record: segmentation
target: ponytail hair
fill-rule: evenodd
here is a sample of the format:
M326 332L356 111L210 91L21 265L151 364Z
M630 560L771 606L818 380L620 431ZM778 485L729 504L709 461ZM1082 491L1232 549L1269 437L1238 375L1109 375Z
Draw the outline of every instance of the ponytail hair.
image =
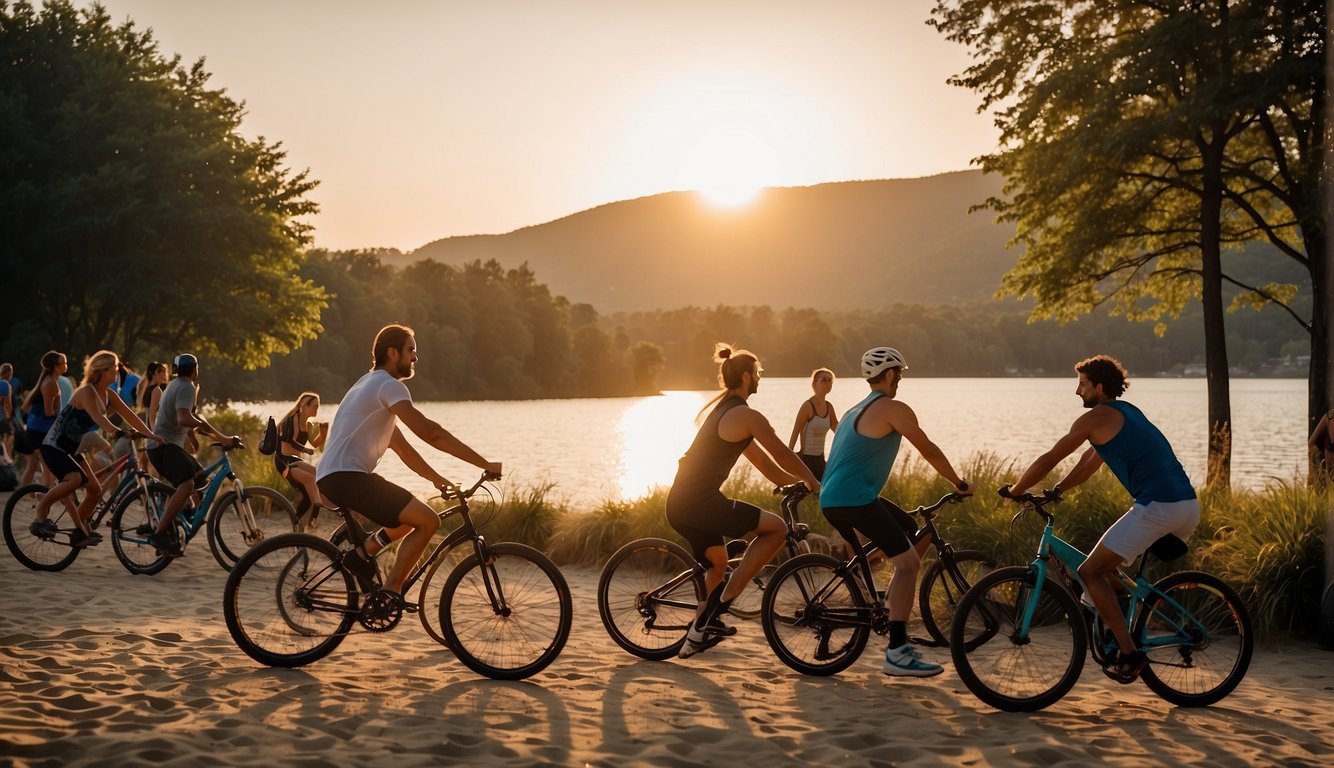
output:
M747 372L754 374L759 365L758 357L746 350L736 349L730 344L720 342L715 344L713 360L719 364L718 381L723 390L702 407L696 418L698 422L701 416L726 397L728 393L742 388L742 375Z
M56 350L50 350L42 356L40 360L41 372L37 380L21 403L20 410L27 411L35 395L39 392L44 381L53 374L55 366L66 356Z

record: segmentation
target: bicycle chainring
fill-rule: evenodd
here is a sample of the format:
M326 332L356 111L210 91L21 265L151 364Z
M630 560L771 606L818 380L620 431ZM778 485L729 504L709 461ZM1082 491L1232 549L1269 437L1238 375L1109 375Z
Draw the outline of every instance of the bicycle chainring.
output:
M403 614L403 606L387 593L381 592L373 592L367 596L358 615L358 622L369 631L378 633L390 631L399 623Z

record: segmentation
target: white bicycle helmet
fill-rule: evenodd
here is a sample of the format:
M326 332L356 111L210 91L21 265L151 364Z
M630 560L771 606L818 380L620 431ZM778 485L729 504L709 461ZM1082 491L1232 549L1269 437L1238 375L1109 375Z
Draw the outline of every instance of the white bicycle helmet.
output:
M907 367L903 357L896 349L887 347L878 347L869 350L863 354L861 368L863 378L868 379L872 378L889 368L899 367L906 371Z

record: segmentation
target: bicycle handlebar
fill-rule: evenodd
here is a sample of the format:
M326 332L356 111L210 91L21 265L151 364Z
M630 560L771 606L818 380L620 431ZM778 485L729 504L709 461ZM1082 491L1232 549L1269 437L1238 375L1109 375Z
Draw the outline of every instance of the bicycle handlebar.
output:
M775 495L804 497L811 492L803 482L796 483L784 486L775 486L771 492Z
M1045 505L1059 502L1061 498L1061 492L1055 489L1044 489L1040 496L1029 491L1017 496L1010 492L1011 486L1007 484L999 488L997 492L1001 497L1015 501L1023 505L1017 513L1012 517L1012 523L1030 507L1048 522L1054 522L1054 517L1044 509Z
M463 490L457 486L453 486L457 493L453 492L445 487L437 488L441 493L441 498L445 500L459 500L471 498L484 483L489 481L501 479L501 474L483 470L479 479L467 490Z

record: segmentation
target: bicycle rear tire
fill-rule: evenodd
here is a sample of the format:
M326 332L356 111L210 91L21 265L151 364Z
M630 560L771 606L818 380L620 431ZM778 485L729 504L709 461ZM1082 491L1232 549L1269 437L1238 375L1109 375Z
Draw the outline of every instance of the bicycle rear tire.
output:
M130 573L138 575L152 575L162 571L173 559L159 552L148 540L148 536L155 530L161 514L174 490L171 486L155 481L148 484L148 494L150 498L145 499L143 488L134 488L120 501L113 513L110 521L112 544L117 558ZM174 525L177 541L186 541L186 532L179 514Z
M207 536L209 547L215 559L224 570L230 570L240 557L255 544L269 537L298 530L298 516L292 503L279 491L263 486L247 486L239 497L235 491L230 491L216 500L208 515ZM243 521L244 510L240 506L242 500L249 506L257 527L256 531L247 531Z
M1207 706L1220 700L1232 692L1245 676L1253 653L1254 638L1248 613L1239 596L1222 580L1210 574L1197 571L1183 571L1168 575L1155 584L1155 588L1180 605L1202 624L1208 636L1195 643L1147 649L1149 661L1140 676L1153 692L1168 702L1184 707ZM1146 598L1132 635L1141 646L1154 636L1177 635L1175 627L1189 622L1159 594L1155 593Z
M704 580L692 556L679 544L662 538L644 538L626 544L616 551L605 564L599 577L597 596L599 614L605 629L616 644L633 655L648 660L662 660L677 656L704 597Z
M43 484L29 484L16 489L7 501L3 513L3 534L7 547L18 562L31 570L52 572L62 570L70 565L78 556L79 550L70 545L69 538L75 527L63 502L54 503L48 514L48 520L56 524L59 530L55 538L46 539L33 534L30 529L36 521L37 504L48 489Z
M947 646L953 619L959 601L972 585L997 568L997 564L989 555L979 550L958 550L953 553L954 569L947 569L944 560L938 558L928 569L922 579L919 591L919 612L925 629L932 640L939 646Z
M522 680L542 671L557 658L565 646L572 624L572 600L568 584L558 568L546 555L531 547L511 541L487 546L488 561L483 562L474 553L455 568L444 585L439 609L440 625L449 646L459 660L475 672L499 680Z
M1087 651L1084 617L1077 602L1065 587L1048 577L1042 587L1027 637L1016 635L1021 616L1033 594L1036 573L1031 567L1014 566L998 569L979 580L961 599L952 622L950 649L957 674L973 694L988 705L1006 711L1037 711L1058 702L1077 682L1083 667Z
M288 533L261 542L243 555L229 574L223 593L224 618L230 635L239 648L257 662L270 666L292 668L309 664L325 657L340 645L358 615L359 593L353 575L341 566L342 551L326 540L307 533Z
M807 675L828 676L844 670L859 658L869 640L871 608L857 580L850 575L836 573L843 563L828 555L810 552L791 559L778 568L765 590L761 618L766 640L779 659L792 669Z

